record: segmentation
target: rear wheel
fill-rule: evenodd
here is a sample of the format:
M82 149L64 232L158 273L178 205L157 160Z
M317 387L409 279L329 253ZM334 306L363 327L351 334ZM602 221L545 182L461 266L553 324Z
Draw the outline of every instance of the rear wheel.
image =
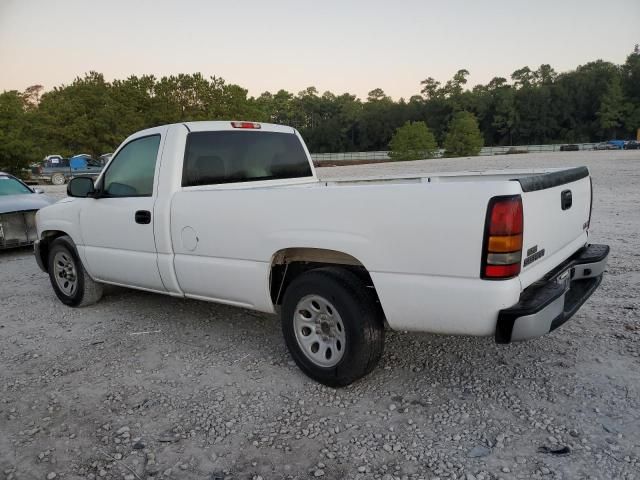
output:
M48 261L48 268L51 284L57 296L64 304L74 307L80 307L90 305L97 302L102 296L102 285L91 278L84 268L79 258L73 241L67 236L63 236L54 240L49 250Z
M51 179L51 183L54 185L62 185L66 183L66 180L63 174L59 173L56 173L52 175Z
M282 311L282 328L286 344L294 360L304 373L319 382L332 387L345 386L369 373L377 364L383 352L384 340L384 328L382 311L372 290L367 288L356 275L345 269L330 267L311 270L294 279L285 292Z

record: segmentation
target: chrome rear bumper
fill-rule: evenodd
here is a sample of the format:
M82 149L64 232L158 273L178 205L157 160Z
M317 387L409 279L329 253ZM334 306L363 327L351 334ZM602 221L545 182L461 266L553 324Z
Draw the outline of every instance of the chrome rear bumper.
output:
M571 318L601 283L608 259L609 245L590 245L583 248L539 281L525 289L516 305L499 312L495 338L497 343L506 343L525 340L541 336L559 327Z

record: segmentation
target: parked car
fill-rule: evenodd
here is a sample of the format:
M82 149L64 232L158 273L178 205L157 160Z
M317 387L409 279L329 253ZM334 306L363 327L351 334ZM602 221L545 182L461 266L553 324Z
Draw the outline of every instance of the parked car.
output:
M627 150L633 150L640 149L640 142L639 142L635 140L631 140L627 142L626 142L624 146L624 149Z
M66 188L71 199L45 208L37 214L38 240L35 245L36 262L48 274L57 297L68 306L84 306L100 300L103 282L175 296L218 302L271 313L280 305L283 335L294 360L307 375L324 384L343 387L373 370L383 352L385 319L392 329L462 335L493 336L498 344L538 337L564 324L601 283L610 247L588 243L591 208L591 185L588 168L449 173L397 178L319 181L307 149L296 129L280 125L221 121L180 123L141 131L127 138L98 179L74 178Z
M623 140L610 140L607 142L610 146L611 144L614 148L615 149L623 149L626 142Z
M42 194L41 190L33 189L17 178L4 172L0 172L0 249L4 249L23 246L32 244L37 237L35 221L35 212L40 208L53 203L54 200Z
M611 144L608 142L599 142L601 143L597 143L594 147L595 150L614 150L618 149L615 145Z
M106 165L111 158L113 154L111 153L105 153L107 154L102 154L98 159L98 160L102 166Z
M579 145L575 144L568 144L566 145L561 145L560 147L560 151L579 151Z
M89 176L95 176L99 175L104 166L94 159L85 154L81 154L68 158L52 158L46 159L39 165L33 167L31 177L33 180L46 181L56 185L63 185L70 179L78 175Z

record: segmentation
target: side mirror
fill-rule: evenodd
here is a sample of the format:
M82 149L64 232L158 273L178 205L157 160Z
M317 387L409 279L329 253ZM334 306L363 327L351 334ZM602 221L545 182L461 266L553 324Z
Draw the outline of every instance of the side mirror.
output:
M40 188L34 188L33 190L35 194L44 194L44 190Z
M69 183L67 187L67 195L70 197L76 197L85 198L91 196L95 193L94 184L92 179L88 177L74 177Z

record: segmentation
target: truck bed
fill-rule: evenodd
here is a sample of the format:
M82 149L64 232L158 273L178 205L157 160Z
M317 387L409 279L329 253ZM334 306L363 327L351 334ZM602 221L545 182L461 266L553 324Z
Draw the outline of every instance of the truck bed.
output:
M522 288L526 288L544 275L556 265L564 261L587 241L588 220L590 216L591 198L589 171L585 166L569 168L511 169L476 171L438 172L427 174L406 174L366 175L341 179L324 180L321 184L328 187L353 186L385 186L418 184L435 185L449 184L461 186L465 183L469 183L469 190L490 181L504 186L505 181L517 183L523 200L525 219L525 239L522 257L524 262L520 277ZM561 197L565 193L571 197L571 203L567 209L561 206Z
M559 168L531 169L511 169L476 171L442 172L436 172L428 175L420 174L389 174L350 176L349 178L320 180L324 185L350 185L368 183L424 183L447 182L473 182L511 180L520 182L523 192L533 191L551 187L557 184L569 183L574 180L588 176L588 170L584 167L577 167L569 169Z

